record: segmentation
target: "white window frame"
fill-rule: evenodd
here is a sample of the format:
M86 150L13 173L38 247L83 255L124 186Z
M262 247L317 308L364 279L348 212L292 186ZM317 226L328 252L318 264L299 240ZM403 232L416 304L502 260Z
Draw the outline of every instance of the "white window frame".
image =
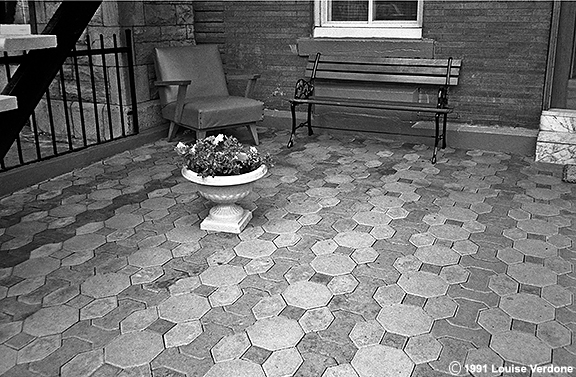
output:
M315 0L314 8L315 12L315 22L313 34L313 38L396 38L417 39L422 38L423 0L418 0L417 21L372 21L372 15L373 7L371 2L369 6L368 22L348 21L350 22L340 22L328 21L328 17L330 9L330 0Z

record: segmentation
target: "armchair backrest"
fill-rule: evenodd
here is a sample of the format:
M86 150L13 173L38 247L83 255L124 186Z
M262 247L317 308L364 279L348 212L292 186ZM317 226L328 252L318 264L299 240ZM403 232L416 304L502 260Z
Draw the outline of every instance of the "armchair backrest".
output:
M176 80L191 80L191 84L187 87L187 98L213 96L225 96L229 95L222 63L219 50L217 45L193 45L187 46L155 48L154 56L157 81ZM163 105L176 100L178 90L177 86L159 87L160 100Z

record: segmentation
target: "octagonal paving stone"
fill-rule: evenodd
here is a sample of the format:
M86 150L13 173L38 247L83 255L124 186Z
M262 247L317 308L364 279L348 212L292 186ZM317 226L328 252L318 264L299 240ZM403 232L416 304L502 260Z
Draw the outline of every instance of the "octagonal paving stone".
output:
M404 200L397 197L386 195L381 195L379 196L375 196L369 199L369 203L382 210L385 210L390 208L401 207L405 204Z
M200 279L203 284L216 287L221 287L239 284L247 275L243 268L238 266L226 265L220 265L216 266L211 266L200 274Z
M461 207L453 206L451 207L442 207L438 213L448 219L450 219L463 222L476 220L478 217L477 213L469 209Z
M453 242L458 241L467 240L470 235L469 231L461 227L455 225L447 224L440 225L431 225L428 232L434 236L439 239L451 241Z
M447 282L439 276L430 272L420 271L416 271L414 272L407 272L402 274L397 284L406 292L417 296L429 298L446 294L449 286Z
M252 311L256 319L261 319L263 318L276 316L287 306L280 294L277 294L272 296L263 298L255 305L252 307Z
M293 376L303 362L302 357L296 348L293 347L274 351L267 359L262 366L267 377L276 377Z
M23 325L23 331L28 334L38 337L60 333L70 327L79 320L79 311L76 309L66 305L60 305L41 309L25 319Z
M512 318L500 308L488 308L490 309L480 310L477 321L479 325L483 327L487 331L491 334L493 334L510 330L512 322Z
M507 274L520 283L539 287L543 287L556 284L557 280L557 275L551 270L541 265L525 262L508 266Z
M358 373L360 377L388 376L403 377L410 377L414 368L414 364L406 354L401 350L387 346L381 345L371 345L373 346L364 347L358 350L352 359L351 364Z
M278 219L273 219L262 225L263 229L268 233L281 234L294 233L298 231L302 226L298 222L294 220Z
M442 344L435 339L431 334L422 334L409 339L404 349L406 353L415 364L420 364L437 360L442 350Z
M415 336L429 332L433 323L433 319L421 308L416 306L403 304L393 304L382 307L382 308L377 316L377 321L389 332L405 336Z
M322 307L318 308L312 309L306 311L298 321L305 333L324 330L331 324L334 319L332 312L326 307Z
M536 336L542 340L549 345L552 349L570 345L571 341L572 334L570 330L562 325L556 321L552 321L540 324L537 326Z
M145 221L144 218L140 215L133 214L129 213L119 213L104 221L105 226L112 229L128 229L133 228Z
M250 342L245 331L241 332L223 337L211 350L212 356L215 362L220 362L227 361L239 358L243 355L250 346Z
M176 296L172 296L164 301L158 306L159 312L159 317L176 323L185 322L192 320L199 319L211 308L207 299L191 293Z
M87 234L77 235L70 238L65 241L62 246L65 249L74 252L80 251L93 250L105 244L106 242L106 237L100 234L89 233L91 234Z
M352 218L354 220L359 224L362 225L375 226L388 225L393 219L384 212L378 211L372 211L368 211L356 213Z
M91 277L81 284L81 290L82 294L96 298L102 298L117 295L130 286L130 277L121 273L107 273L105 274L97 274Z
M345 275L341 275L333 277L327 285L327 286L334 296L335 295L349 293L353 292L359 284L355 277L351 274L347 274Z
M551 236L558 233L558 226L550 222L544 220L536 219L531 219L527 220L518 221L517 227L522 230L526 231L528 233L547 236Z
M573 301L573 296L572 292L565 287L558 285L551 285L542 288L541 296L547 301L557 308L571 305Z
M525 255L542 258L546 258L555 257L557 254L557 248L553 245L547 242L541 240L535 239L522 239L514 241L513 248L519 251Z
M277 316L261 319L246 329L248 335L252 344L270 351L275 351L281 349L293 347L303 338L304 332L296 320L289 319L283 316Z
M312 267L316 272L331 276L345 275L351 272L356 267L356 263L348 256L340 253L332 253L330 254L320 255L314 258L310 263Z
M170 250L164 248L158 247L150 247L141 249L134 253L128 256L128 263L133 266L144 268L156 266L161 266L172 258L172 254Z
M338 245L355 249L358 249L370 247L374 244L375 240L374 237L369 234L361 232L355 231L349 231L347 232L341 232L337 234L334 238L334 240Z
M383 327L375 320L371 320L364 322L357 322L354 326L350 332L349 337L357 348L361 348L367 346L379 344L383 337L385 332Z
M526 293L519 293L514 295L503 297L500 302L499 307L513 318L537 324L549 321L554 319L555 311L554 307L540 297Z
M311 309L319 307L326 306L333 296L330 290L324 285L319 283L307 281L298 281L289 285L282 293L282 295L287 304L304 309Z
M205 377L266 377L266 376L261 366L253 362L239 359L217 363L212 366L204 376Z
M449 248L444 246L434 245L429 246L419 247L416 251L414 255L424 263L430 264L438 266L444 266L456 264L459 261L460 255Z
M18 350L18 364L28 363L41 360L45 358L49 355L56 351L61 345L60 333L55 335L45 336L35 339L30 343L26 345L22 348Z
M535 336L528 333L512 330L493 335L489 346L502 357L506 361L522 365L541 365L551 362L551 348Z
M104 357L106 362L121 368L128 368L150 363L164 348L162 335L151 331L139 331L120 335L104 347Z
M270 256L277 248L273 242L259 239L243 240L233 248L238 256L253 259Z
M54 271L60 267L60 261L54 258L48 257L40 257L38 258L29 259L21 263L14 267L13 272L14 275L24 278L29 278L41 276L45 276Z

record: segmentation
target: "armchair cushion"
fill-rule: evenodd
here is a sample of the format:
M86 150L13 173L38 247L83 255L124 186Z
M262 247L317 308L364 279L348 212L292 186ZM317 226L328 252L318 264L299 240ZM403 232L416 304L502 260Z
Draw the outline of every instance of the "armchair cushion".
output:
M211 96L209 97L186 98L180 123L202 130L206 129L224 127L231 125L248 123L262 120L263 116L263 102L248 98L235 96ZM163 117L169 120L173 120L176 107L176 101L173 101L162 109L162 113Z

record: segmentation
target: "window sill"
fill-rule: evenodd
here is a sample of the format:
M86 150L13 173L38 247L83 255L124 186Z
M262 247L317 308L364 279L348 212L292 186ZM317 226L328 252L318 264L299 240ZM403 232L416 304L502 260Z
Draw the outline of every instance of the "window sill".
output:
M313 33L313 38L382 38L405 39L418 39L422 38L422 27L390 28L362 28L340 27L315 27Z
M434 58L434 41L429 39L370 38L351 38L301 38L297 40L298 51L298 55L303 56L314 55L318 52L328 55L346 54L347 55L353 54L359 56L380 56L399 57L430 58Z

